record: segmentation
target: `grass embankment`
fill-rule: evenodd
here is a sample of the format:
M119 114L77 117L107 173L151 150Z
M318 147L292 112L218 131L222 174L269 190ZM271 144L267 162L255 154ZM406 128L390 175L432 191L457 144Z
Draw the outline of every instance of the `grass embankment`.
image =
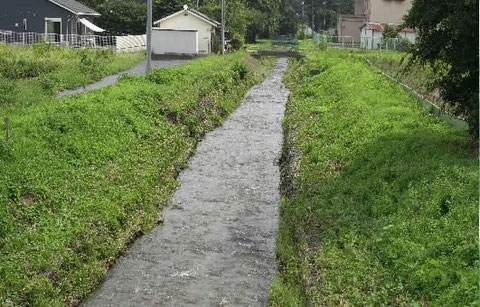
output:
M60 306L73 304L86 295L103 277L108 267L136 234L149 230L161 220L161 208L177 186L175 175L186 163L198 139L206 132L219 125L224 117L234 110L250 87L264 78L266 67L274 63L270 59L260 62L249 57L245 52L221 57L210 57L193 61L188 64L154 71L151 77L125 77L114 85L95 91L58 100L52 100L10 113L12 138L7 142L0 137L0 305Z
M28 47L22 47L0 44L0 110L24 107L43 102L55 96L61 90L76 88L93 82L112 74L129 69L139 63L144 57L144 52L132 53L115 53L110 50L98 50L63 48L45 44L39 44Z
M367 59L376 67L393 78L408 86L427 99L440 107L447 108L440 96L439 91L434 89L432 85L435 75L431 68L427 65L423 67L417 64L409 66L408 65L410 57L405 53L389 51L367 51L364 56Z
M428 306L478 306L478 161L470 149L470 139L466 134L454 130L447 124L421 111L416 100L398 85L388 80L365 63L354 53L338 50L312 54L300 61L292 60L284 81L291 91L284 124L286 135L283 167L285 195L281 203L281 216L277 246L281 274L271 285L271 305L276 306L361 306L394 305Z

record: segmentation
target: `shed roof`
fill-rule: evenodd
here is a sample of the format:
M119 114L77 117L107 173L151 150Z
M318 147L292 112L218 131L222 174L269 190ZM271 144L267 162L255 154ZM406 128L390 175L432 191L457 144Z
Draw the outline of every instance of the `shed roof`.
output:
M384 29L383 25L379 23L375 23L369 22L371 23L367 23L363 26L366 26L368 30L370 30L383 31Z
M184 5L183 9L179 11L154 22L155 26L156 25L166 20L181 14L187 11L192 15L210 24L215 27L219 27L221 24L217 21L213 19L201 12L192 8L188 7L188 5Z
M414 33L416 32L415 29L409 28L410 27L406 27L402 29L401 28L400 32L405 32Z
M99 16L102 14L99 14L99 13L83 4L78 2L74 0L47 0L50 2L71 12L77 15Z

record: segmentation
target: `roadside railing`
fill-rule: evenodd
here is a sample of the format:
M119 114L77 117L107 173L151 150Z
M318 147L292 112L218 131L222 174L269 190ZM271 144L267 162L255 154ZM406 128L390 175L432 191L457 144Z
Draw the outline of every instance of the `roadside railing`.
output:
M19 32L0 30L0 43L19 45L25 46L40 43L44 43L67 47L80 48L98 48L111 49L118 52L129 52L145 50L146 48L146 35L114 36L92 35L65 34L47 33L23 32Z

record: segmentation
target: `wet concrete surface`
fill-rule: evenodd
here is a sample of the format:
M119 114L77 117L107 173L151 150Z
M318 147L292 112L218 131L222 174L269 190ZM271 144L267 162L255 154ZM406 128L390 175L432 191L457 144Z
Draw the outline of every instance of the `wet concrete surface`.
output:
M61 92L57 95L57 99L65 96L69 96L74 94L86 92L104 87L110 85L114 83L118 80L120 76L124 74L135 75L140 75L145 73L146 62L142 60L142 62L133 68L129 70L105 77L99 81L88 85L84 88L85 87L80 87L76 89L66 90ZM172 66L181 65L191 60L189 59L165 59L163 60L156 60L152 61L152 69L168 67Z
M198 145L196 153L190 160L189 167L179 175L180 188L176 191L169 206L163 209L165 224L136 240L128 251L109 272L104 282L83 305L86 306L267 306L269 282L276 273L275 238L277 230L280 176L278 162L280 157L283 137L281 124L289 91L282 85L282 78L287 65L287 59L281 57L276 63L269 76L262 84L251 89L240 106L225 122L223 126L206 135Z

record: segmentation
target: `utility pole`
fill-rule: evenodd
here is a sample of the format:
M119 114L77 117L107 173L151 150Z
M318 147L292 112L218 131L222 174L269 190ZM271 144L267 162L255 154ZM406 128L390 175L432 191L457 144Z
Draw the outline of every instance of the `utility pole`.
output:
M313 35L314 29L314 21L315 17L314 4L314 0L312 0L311 8L312 10L312 22L311 20L312 33Z
M326 18L327 14L326 9L326 1L324 1L323 4L324 9L323 14L324 12L323 21L323 29L324 31L328 30L326 28Z
M152 44L152 23L153 25L152 16L152 0L147 0L147 21L146 32L147 36L146 49L146 74L150 74L151 72L151 64Z
M302 1L302 26L303 38L305 35L305 9L304 7L305 3L306 2Z
M225 19L224 4L224 0L221 0L221 42L222 46L221 49L221 53L222 55L225 54Z

